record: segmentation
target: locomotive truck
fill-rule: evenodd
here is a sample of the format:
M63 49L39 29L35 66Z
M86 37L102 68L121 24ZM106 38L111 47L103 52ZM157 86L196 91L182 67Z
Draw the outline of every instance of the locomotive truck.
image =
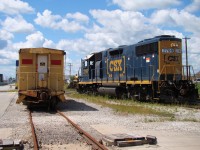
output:
M160 101L170 103L179 103L192 102L199 98L198 91L195 85L192 81L193 69L190 65L187 66L182 64L182 40L170 35L162 35L152 38L143 40L133 45L123 45L116 48L110 48L103 51L92 53L81 60L81 73L79 76L79 82L77 88L78 91L82 93L97 93L109 95L113 95L119 98L131 98L143 101Z
M53 49L47 48L23 48L19 50L19 66L17 70L18 84L18 98L16 103L20 103L23 102L30 106L34 104L44 104L50 108L54 108L59 101L63 101L65 100L64 93L65 93L63 88L64 86L64 60L65 52L62 50Z

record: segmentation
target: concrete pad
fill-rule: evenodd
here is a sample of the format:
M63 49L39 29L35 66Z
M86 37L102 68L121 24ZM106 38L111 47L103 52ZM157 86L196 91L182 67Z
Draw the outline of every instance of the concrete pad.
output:
M0 92L0 107L1 105L0 112L0 119L2 117L10 103L14 98L16 101L17 96L16 92Z
M12 128L0 128L0 139L8 139L12 134Z
M8 91L15 90L15 84L7 84L9 85L4 85L0 86L0 91Z
M93 128L99 132L104 135L121 133L134 134L136 134L142 136L152 135L157 137L157 145L144 145L132 147L124 147L123 150L132 150L136 149L143 150L149 149L148 150L154 149L163 150L175 150L173 149L180 150L189 150L187 149L194 150L198 150L200 149L200 145L199 138L200 140L200 135L196 135L198 134L188 132L188 134L185 132L184 134L180 132L169 131L163 130L165 131L150 130L152 131L146 130L133 130L129 131L121 126L113 126L102 124L104 125L92 125Z
M114 134L123 133L128 133L129 131L123 127L118 126L114 126L101 124L102 125L91 125L91 127L95 129L101 133L101 134L106 135Z

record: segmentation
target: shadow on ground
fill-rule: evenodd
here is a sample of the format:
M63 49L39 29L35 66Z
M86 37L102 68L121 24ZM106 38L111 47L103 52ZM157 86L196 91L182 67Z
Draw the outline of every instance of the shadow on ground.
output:
M70 99L66 99L66 101L62 103L61 101L57 106L57 110L58 109L61 111L98 111L97 109L87 105L85 103L74 101L76 100Z

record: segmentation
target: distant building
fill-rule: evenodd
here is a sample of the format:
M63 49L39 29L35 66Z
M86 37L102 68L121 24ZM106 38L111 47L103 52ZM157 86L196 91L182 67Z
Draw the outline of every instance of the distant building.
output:
M0 74L0 82L3 82L3 74Z

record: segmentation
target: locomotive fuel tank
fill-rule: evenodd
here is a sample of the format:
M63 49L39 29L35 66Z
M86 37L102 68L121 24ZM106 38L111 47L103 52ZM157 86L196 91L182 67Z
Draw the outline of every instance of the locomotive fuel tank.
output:
M99 86L98 91L100 94L109 95L116 96L117 94L117 88L115 87L100 87Z

